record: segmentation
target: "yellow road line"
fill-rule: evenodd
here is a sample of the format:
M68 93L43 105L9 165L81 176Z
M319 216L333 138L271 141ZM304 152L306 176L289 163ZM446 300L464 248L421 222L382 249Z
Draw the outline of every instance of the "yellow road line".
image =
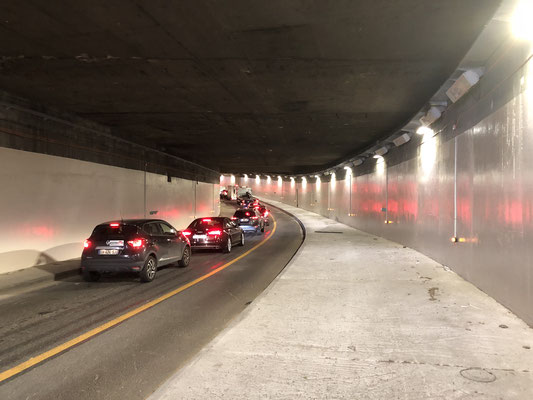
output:
M223 270L245 257L268 241L273 235L277 227L276 221L272 215L274 225L272 231L264 240L246 252L227 263L196 279L149 302L97 327L43 353L31 358L24 362L1 373L0 374L0 383L32 367L39 363L48 359L72 347L85 341L98 334L107 330L136 315L193 286Z

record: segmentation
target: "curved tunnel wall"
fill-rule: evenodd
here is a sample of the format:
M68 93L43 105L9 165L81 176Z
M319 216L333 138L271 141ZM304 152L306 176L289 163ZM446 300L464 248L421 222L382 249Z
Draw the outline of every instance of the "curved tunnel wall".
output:
M287 180L242 178L240 184L250 186L255 194L309 210L370 233L384 237L416 249L449 267L512 310L529 324L533 324L533 67L529 56L519 59L514 53L516 70L508 58L502 58L485 77L485 83L471 93L454 109L449 109L448 121L441 122L436 135L413 140L414 144L396 149L396 153L386 155L384 160L369 159L351 175L320 178L330 180L317 183L315 178L307 177L305 184L299 177L294 184ZM453 236L458 236L458 244L451 241ZM365 171L358 176L359 168ZM456 128L462 126L468 127L463 130ZM397 161L402 154L403 160Z

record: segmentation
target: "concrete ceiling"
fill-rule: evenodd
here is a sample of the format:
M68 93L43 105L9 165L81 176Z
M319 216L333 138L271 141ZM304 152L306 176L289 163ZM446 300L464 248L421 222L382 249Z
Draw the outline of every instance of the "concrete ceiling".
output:
M3 0L0 5L0 88L42 103L61 108L112 127L115 134L221 171L248 173L304 173L318 170L354 154L398 128L416 113L454 70L501 1L495 0L329 0L193 0L189 1L79 0Z

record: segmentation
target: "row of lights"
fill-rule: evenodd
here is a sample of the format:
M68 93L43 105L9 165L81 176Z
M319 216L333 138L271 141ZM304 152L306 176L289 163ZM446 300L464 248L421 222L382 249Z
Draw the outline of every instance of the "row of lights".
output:
M448 102L430 102L429 109L421 117L411 121L402 129L400 135L390 141L392 142L370 152L365 153L357 157L330 169L308 176L320 179L320 175L334 175L337 168L344 168L347 174L352 175L352 167L356 167L362 165L367 158L372 157L377 160L377 164L384 163L384 156L392 146L398 147L410 141L413 132L427 139L435 137L435 132L430 126L441 117L443 111L447 108ZM533 17L533 0L521 0L516 7L510 22L513 35L518 39L533 41L533 25L531 21ZM447 97L454 103L460 98L478 82L483 72L481 68L466 70L446 92ZM297 175L296 178L300 178L306 182L305 175ZM295 177L290 177L291 184L295 183ZM260 182L260 176L256 174L256 182ZM271 177L267 175L267 182L271 183ZM248 181L248 175L244 174L245 181ZM278 182L282 181L282 177L278 175ZM235 178L232 175L232 184Z

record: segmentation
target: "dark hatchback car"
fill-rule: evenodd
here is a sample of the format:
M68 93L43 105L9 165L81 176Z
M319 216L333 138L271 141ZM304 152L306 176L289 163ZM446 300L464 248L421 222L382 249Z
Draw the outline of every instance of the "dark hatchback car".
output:
M85 241L81 261L81 268L84 279L88 281L94 281L99 279L101 272L117 272L121 271L138 273L142 282L151 282L155 277L158 267L176 262L184 268L190 264L191 251L189 239L174 228L167 221L151 219L132 219L113 222L103 223L95 227L90 237Z
M230 252L234 244L243 245L245 240L243 231L232 221L228 218L224 217L213 217L209 218L201 218L194 220L182 234L188 237L193 249L220 249L226 253Z
M248 232L253 232L258 233L259 231L264 232L265 223L263 217L256 209L250 208L248 209L242 209L236 210L232 219L243 231Z

